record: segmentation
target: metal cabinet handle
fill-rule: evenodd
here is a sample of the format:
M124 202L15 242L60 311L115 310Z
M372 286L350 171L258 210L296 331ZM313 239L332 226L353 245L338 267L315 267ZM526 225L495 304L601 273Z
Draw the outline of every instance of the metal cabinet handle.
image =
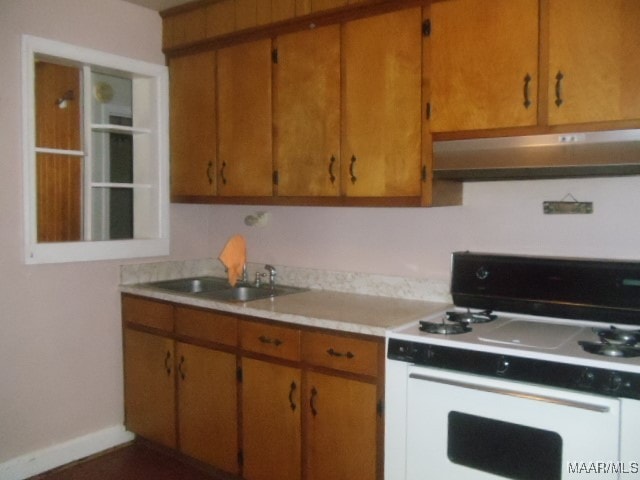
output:
M316 400L318 393L317 389L314 387L312 387L311 392L310 402L310 406L311 412L314 417L317 416L316 401Z
M227 165L226 162L223 161L220 171L220 175L223 186L224 185L228 184L225 176L225 169Z
M558 71L558 72L555 78L556 79L555 92L556 99L555 102L556 106L559 107L563 104L563 100L562 83L564 76L561 71Z
M182 380L185 380L186 376L183 370L183 367L185 360L184 356L181 356L180 361L178 365L178 371Z
M530 94L530 86L532 79L531 75L528 72L524 78L524 101L523 105L528 109L531 105Z
M345 353L340 352L333 349L334 348L330 348L327 350L327 354L334 357L346 357L347 359L351 359L355 357L355 356L352 352L348 351Z
M262 336L258 337L259 341L264 344L271 344L277 347L281 345L283 342L277 338L273 339L264 335L260 335Z
M355 164L357 160L357 159L354 154L351 158L350 166L349 169L350 177L352 184L356 184L357 178L355 174Z
M213 177L212 179L211 171L213 164L210 160L208 163L206 173L209 184L210 185L214 184L213 183Z
M164 366L168 376L170 376L172 371L170 363L171 357L171 352L167 350L166 355L164 361Z
M334 184L336 179L335 174L334 176L333 168L336 160L335 156L332 156L330 160L329 167L329 177L332 184Z
M290 386L289 396L288 397L290 405L291 410L294 411L296 410L297 406L293 398L293 396L297 388L297 387L296 383L292 381L291 385Z

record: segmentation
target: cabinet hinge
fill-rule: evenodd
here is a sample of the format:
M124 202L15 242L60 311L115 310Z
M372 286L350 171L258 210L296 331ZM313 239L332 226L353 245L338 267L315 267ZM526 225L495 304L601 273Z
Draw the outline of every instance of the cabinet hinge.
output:
M238 464L241 468L242 467L244 463L243 451L241 450L238 451L238 457L237 455Z
M425 110L426 119L429 120L431 119L431 103L429 102L427 102Z
M272 179L273 185L275 185L277 186L279 182L279 175L277 170L275 170L272 175Z
M236 375L237 381L241 383L243 380L243 374L242 369L240 366L238 369L237 367Z
M427 169L426 165L423 165L422 167L421 176L421 180L423 183L427 181Z
M278 49L276 48L275 47L272 51L272 61L274 64L278 64Z
M422 32L423 36L428 37L431 35L431 23L430 19L427 19L423 21L422 26Z
M377 407L377 412L378 416L383 417L384 415L384 400L380 399L378 402Z

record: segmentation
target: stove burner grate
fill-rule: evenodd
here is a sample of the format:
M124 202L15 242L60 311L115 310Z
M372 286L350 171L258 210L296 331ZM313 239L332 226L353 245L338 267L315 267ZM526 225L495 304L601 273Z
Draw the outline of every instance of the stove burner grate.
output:
M434 334L441 334L446 335L466 333L472 331L468 324L456 322L447 322L445 317L441 322L437 322L419 321L420 325L419 329L424 332Z
M471 312L468 308L466 312L450 311L446 312L446 317L449 321L467 324L480 323L486 323L494 320L498 317L496 315L492 314L490 310L486 310L474 312Z
M640 356L640 346L619 344L615 344L600 342L579 341L579 343L585 351L593 354L611 357L631 358Z

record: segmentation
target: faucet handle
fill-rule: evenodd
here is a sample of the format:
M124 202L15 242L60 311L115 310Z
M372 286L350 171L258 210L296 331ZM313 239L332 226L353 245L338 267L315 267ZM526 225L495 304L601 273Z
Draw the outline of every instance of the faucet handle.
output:
M269 274L269 278L270 284L273 286L275 284L275 280L277 272L275 268L271 265L268 264L264 266L265 270L267 270Z

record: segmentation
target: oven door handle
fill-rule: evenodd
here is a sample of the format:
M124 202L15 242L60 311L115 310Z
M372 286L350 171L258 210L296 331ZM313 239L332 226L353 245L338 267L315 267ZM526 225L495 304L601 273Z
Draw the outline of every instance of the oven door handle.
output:
M440 378L440 377L417 373L411 373L408 378L419 380L429 381L442 384L458 387L472 389L485 392L511 396L576 408L601 413L607 413L611 410L609 406L583 402L550 396L528 393L506 388L495 387L457 380Z

